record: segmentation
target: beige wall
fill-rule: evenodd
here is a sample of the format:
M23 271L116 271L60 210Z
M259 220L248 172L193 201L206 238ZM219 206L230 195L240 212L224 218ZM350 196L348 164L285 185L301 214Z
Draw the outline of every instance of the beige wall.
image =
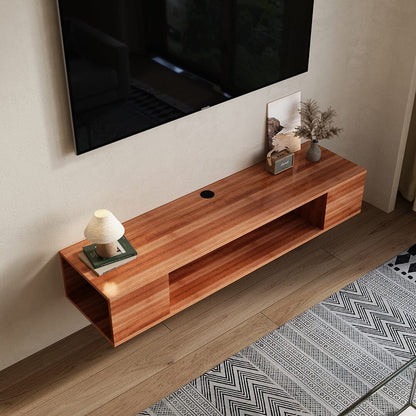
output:
M0 35L2 52L0 63L1 133L0 194L2 199L0 253L0 368L5 367L83 327L88 323L64 297L57 254L58 250L81 239L83 229L95 209L105 206L123 221L252 164L264 156L266 103L301 89L304 98L313 97L324 106L332 105L338 112L338 124L344 127L343 138L326 144L332 149L367 168L369 172L365 196L366 200L385 210L391 210L397 186L395 179L399 170L409 111L409 93L415 53L416 25L416 2L412 0L316 0L309 72L299 76L180 120L80 156L75 156L73 150L59 42L55 0L0 0Z
M416 193L416 105L414 104L410 122L408 135L402 169L399 185L399 190L402 196L409 201L413 202L413 210L416 210L416 199L415 201Z

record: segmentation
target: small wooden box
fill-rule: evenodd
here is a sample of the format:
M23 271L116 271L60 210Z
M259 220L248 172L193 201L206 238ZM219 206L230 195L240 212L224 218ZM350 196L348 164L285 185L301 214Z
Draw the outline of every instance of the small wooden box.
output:
M284 150L280 151L271 150L267 155L266 165L267 171L275 175L289 168L293 167L294 158L294 154L285 148Z

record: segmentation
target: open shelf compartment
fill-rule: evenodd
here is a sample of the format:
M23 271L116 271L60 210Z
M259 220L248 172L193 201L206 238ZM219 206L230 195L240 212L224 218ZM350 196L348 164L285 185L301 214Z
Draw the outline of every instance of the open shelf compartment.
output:
M113 335L111 319L108 302L100 293L63 259L61 258L64 280L66 295L71 301L98 330L113 344Z
M174 271L169 274L170 294L170 310L171 314L175 313L202 299L239 279L243 276L251 272L306 242L323 232L326 200L327 195L325 194L257 229L206 255L201 258Z

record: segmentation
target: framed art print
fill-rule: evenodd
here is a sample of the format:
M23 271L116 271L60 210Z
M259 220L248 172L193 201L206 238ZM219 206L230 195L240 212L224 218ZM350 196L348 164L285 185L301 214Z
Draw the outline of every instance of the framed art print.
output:
M267 108L267 133L269 150L274 149L278 151L285 149L287 149L293 153L301 149L301 141L300 137L295 137L294 132L295 128L300 125L301 121L299 111L301 100L301 91L295 93L268 103Z

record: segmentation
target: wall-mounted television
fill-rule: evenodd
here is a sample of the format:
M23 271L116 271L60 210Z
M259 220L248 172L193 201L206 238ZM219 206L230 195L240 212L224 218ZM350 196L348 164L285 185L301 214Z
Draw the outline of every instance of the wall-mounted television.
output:
M190 114L307 71L314 0L58 0L58 5L75 142L76 153L80 154Z

